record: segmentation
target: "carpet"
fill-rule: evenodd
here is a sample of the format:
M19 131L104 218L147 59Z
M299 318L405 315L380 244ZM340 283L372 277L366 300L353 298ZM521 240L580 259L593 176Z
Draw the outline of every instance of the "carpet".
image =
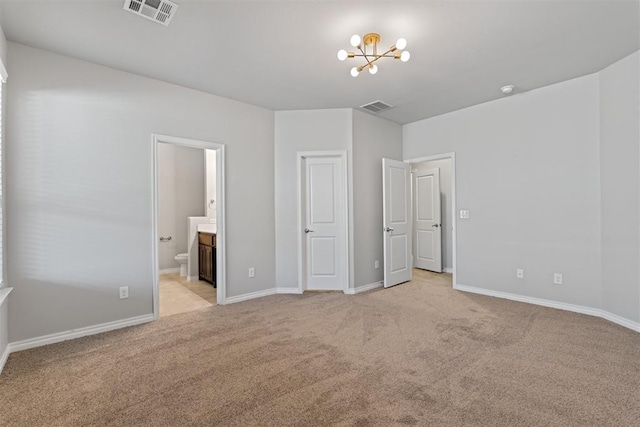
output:
M302 295L278 295L166 317L155 322L12 354L0 379L0 426L213 426L411 426L639 426L640 414L640 334L599 318L452 290L450 276L417 271L413 281L390 289L380 289L352 296L337 293L310 293Z

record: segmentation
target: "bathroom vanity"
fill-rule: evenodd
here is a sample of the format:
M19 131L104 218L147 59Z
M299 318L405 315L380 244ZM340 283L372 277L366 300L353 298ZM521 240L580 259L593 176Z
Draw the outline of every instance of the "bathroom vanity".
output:
M215 281L216 279L216 234L207 232L198 232L199 254L199 279L211 283L216 287Z

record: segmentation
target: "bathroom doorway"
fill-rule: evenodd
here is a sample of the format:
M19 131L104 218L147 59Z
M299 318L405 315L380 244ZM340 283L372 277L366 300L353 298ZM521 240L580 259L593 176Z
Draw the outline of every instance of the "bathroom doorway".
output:
M224 223L224 144L159 135L152 135L153 186L152 221L154 282L153 287L153 306L154 318L200 309L225 302L225 250L226 244Z

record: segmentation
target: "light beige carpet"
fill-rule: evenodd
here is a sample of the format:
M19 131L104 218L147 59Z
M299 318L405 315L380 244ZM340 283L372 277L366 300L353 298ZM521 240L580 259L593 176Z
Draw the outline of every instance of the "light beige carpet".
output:
M166 275L160 276L159 287L159 316L164 317L196 310L212 306L212 304L195 293L179 282L179 278Z
M436 426L638 426L640 418L640 334L593 317L451 290L450 276L419 272L415 281L389 289L348 296L337 292L274 296L167 317L153 323L12 354L0 379L0 426L76 426L99 425L140 426L220 425L225 426L382 426L405 425Z

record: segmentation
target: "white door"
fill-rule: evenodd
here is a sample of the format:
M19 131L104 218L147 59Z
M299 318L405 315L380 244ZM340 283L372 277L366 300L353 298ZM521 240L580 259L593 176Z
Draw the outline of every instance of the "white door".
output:
M383 200L384 254L384 286L388 287L411 280L412 276L411 249L411 196L410 165L402 162L389 159L382 159L383 169Z
M306 290L343 290L347 272L346 265L346 208L345 203L346 185L341 157L313 157L305 159L305 175L303 179L305 186L305 219L303 223L306 247Z
M439 168L431 169L419 170L414 173L414 212L414 267L442 273L441 221Z

